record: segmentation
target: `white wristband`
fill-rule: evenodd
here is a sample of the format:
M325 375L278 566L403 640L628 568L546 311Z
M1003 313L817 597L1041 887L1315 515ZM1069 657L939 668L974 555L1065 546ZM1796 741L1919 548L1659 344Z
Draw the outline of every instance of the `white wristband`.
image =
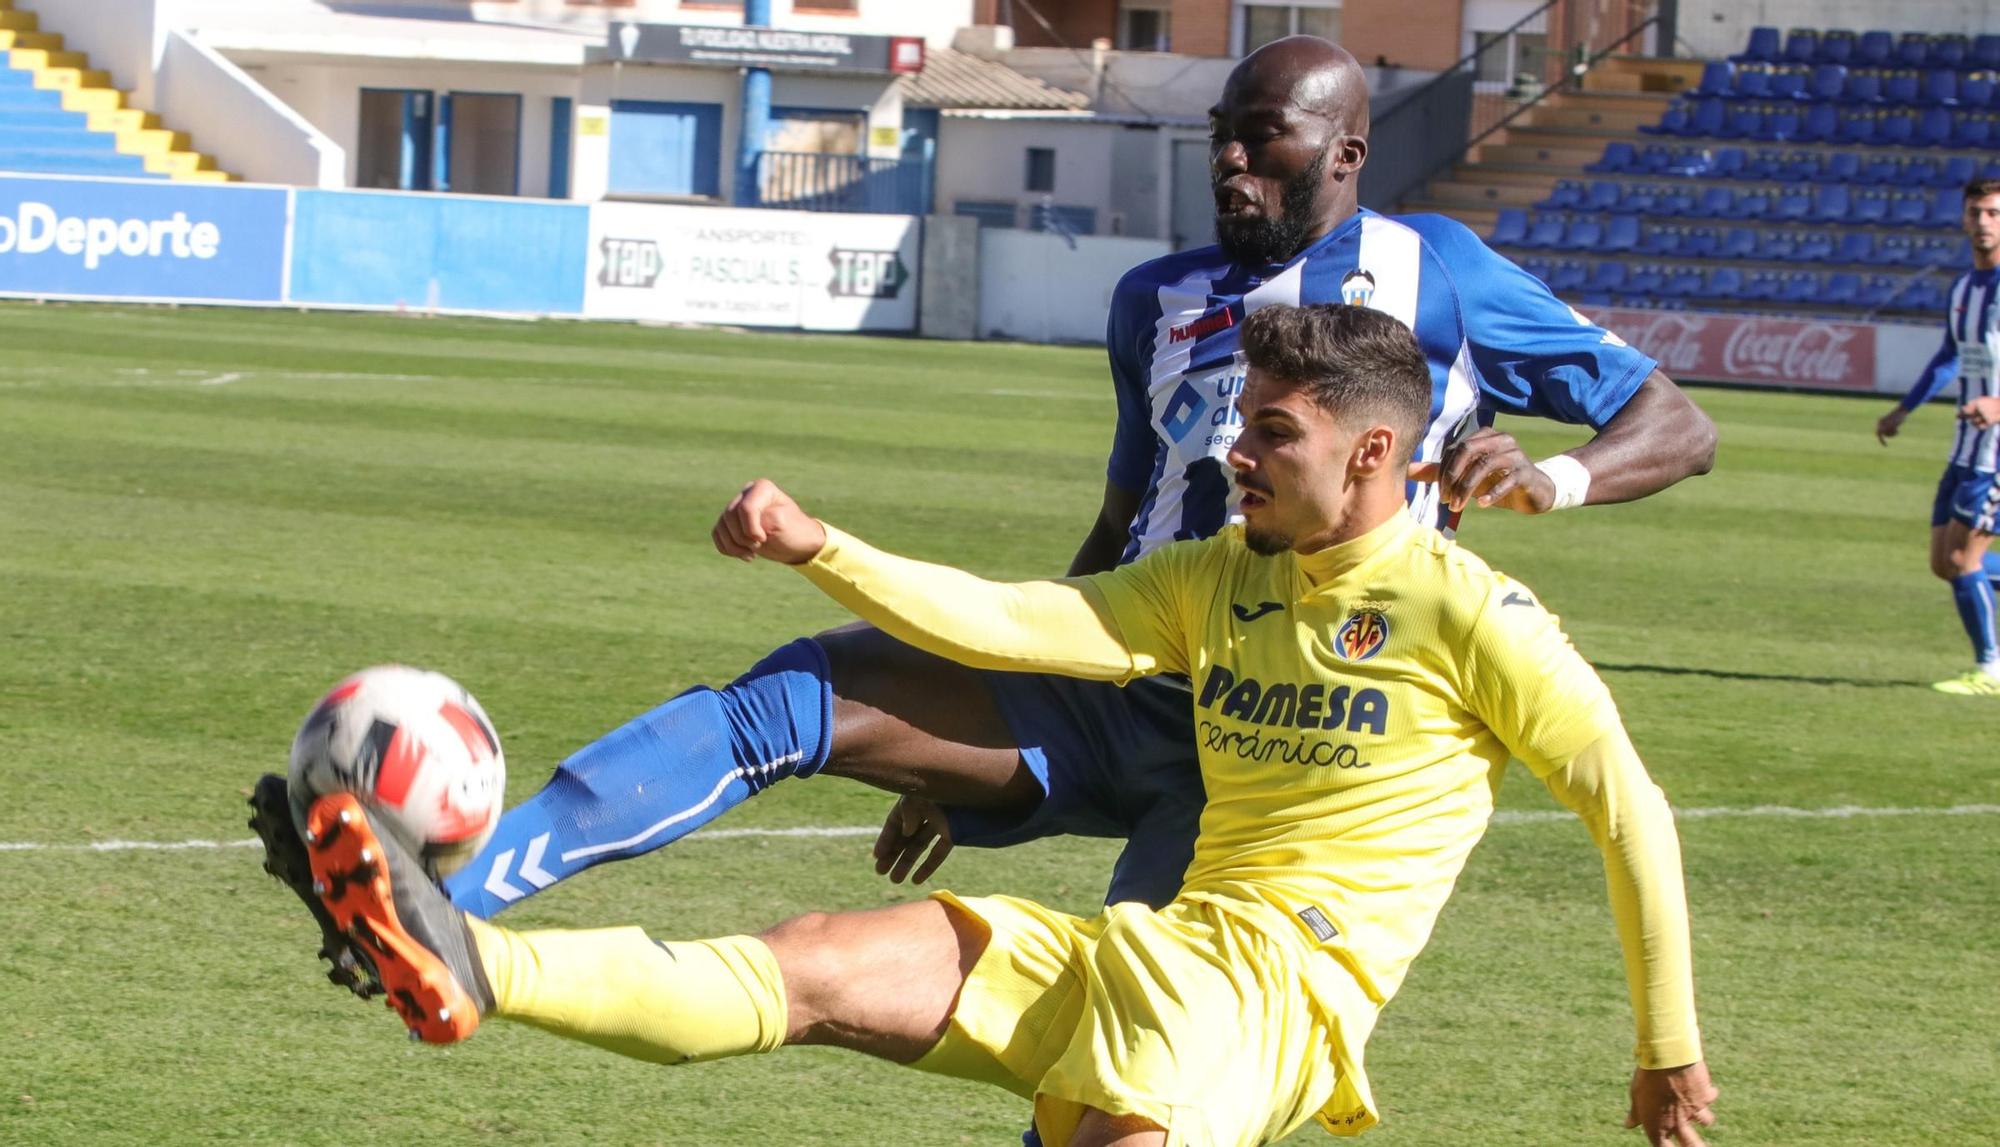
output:
M1555 488L1555 496L1550 510L1560 510L1582 505L1586 499L1591 479L1590 472L1578 459L1566 454L1558 454L1535 463L1537 469L1551 480Z

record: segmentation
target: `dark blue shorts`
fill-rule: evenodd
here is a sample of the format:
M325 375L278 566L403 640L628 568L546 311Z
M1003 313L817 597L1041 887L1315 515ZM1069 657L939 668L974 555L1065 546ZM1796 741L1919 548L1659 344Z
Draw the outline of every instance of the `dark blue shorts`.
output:
M1968 467L1953 465L1947 467L1939 483L1932 508L1931 523L1934 528L1955 520L1981 533L1995 533L1996 520L2000 520L2000 486L1996 486L1996 475L1989 471L1978 471Z
M991 672L983 674L999 711L1013 733L1025 763L1042 785L1045 797L1033 811L1013 818L974 810L951 810L953 841L971 846L998 847L1059 834L1125 838L1128 842L1115 865L1106 904L1135 899L1160 907L1177 895L1190 860L1205 796L1195 749L1191 699L1186 683L1170 678L1144 678L1124 687L1052 675Z

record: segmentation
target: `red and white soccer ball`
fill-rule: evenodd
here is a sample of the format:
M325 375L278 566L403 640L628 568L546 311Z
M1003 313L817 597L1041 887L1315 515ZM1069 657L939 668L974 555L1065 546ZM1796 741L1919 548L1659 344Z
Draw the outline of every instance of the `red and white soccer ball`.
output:
M430 875L442 877L469 862L492 836L502 811L506 765L496 732L480 705L464 688L442 674L403 666L379 666L352 675L329 692L305 719L292 745L289 766L289 788L295 822L302 825L312 800L335 791L353 792L387 819L406 844L419 852Z

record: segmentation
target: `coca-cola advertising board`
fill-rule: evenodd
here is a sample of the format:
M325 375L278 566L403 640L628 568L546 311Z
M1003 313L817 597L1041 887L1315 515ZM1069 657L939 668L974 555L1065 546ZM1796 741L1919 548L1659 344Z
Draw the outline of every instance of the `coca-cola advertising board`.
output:
M1663 370L1674 379L1868 392L1876 389L1876 328L1871 325L1791 318L1609 308L1596 308L1587 312L1590 318L1659 362Z

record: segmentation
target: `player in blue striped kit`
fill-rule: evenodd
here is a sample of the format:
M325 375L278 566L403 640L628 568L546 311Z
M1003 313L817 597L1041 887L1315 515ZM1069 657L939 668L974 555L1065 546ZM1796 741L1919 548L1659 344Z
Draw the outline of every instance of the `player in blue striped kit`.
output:
M1973 647L1975 666L1963 675L1935 683L1933 689L1956 695L2000 696L2000 634L1996 634L1995 578L2000 578L2000 556L1989 553L2000 511L2000 425L2000 371L1996 371L1996 356L2000 356L2000 299L1995 267L2000 257L2000 180L1980 179L1965 186L1963 224L1971 244L1973 269L1958 278L1951 288L1942 344L1903 401L1877 422L1877 437L1884 443L1896 434L1909 414L1939 394L1956 377L1960 415L1947 466L1936 490L1931 517L1930 569L1950 585L1959 617Z
M1344 301L1388 312L1415 329L1435 383L1430 422L1416 458L1436 483L1419 489L1414 513L1428 521L1475 503L1529 512L1640 498L1710 467L1714 426L1646 357L1579 316L1458 223L1435 217L1391 218L1358 208L1356 181L1367 152L1367 90L1353 58L1327 41L1297 36L1261 48L1238 65L1211 117L1219 245L1157 259L1129 273L1117 290L1107 336L1119 412L1101 512L1071 565L1073 575L1109 569L1173 538L1213 535L1234 515L1237 493L1222 462L1236 431L1234 396L1244 379L1236 332L1247 312L1268 304ZM1125 837L1106 901L1168 902L1180 887L1203 802L1185 686L1117 686L1049 675L975 671L918 651L862 626L788 644L723 689L693 688L570 757L537 796L509 811L488 849L445 884L457 906L484 917L600 861L635 856L676 840L778 780L827 772L904 794L877 843L877 866L899 878L914 865L920 880L956 842L996 846L1060 833ZM1595 438L1538 464L1508 435L1485 425L1460 438L1452 430L1504 411L1593 426Z

